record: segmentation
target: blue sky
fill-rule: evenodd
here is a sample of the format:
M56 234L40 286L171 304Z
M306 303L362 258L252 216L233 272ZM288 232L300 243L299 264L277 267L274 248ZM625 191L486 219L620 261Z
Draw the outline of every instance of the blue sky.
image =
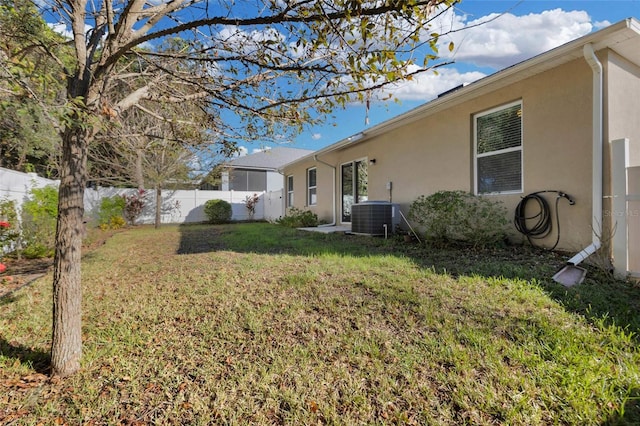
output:
M451 58L454 63L438 70L438 75L426 73L411 83L394 87L389 90L399 102L374 100L371 105L366 125L366 108L360 104L349 105L345 110L335 110L333 118L323 125L312 128L301 134L287 146L316 150L339 141L427 102L443 92L462 83L469 83L499 70L591 32L630 17L640 18L640 0L588 0L578 1L504 0L493 1L479 0L463 0L441 24L448 27L486 21L496 14L503 14L494 20L471 30L466 30L456 33L454 41L456 47ZM246 153L262 147L259 142L244 146ZM449 43L447 38L442 40L443 46ZM440 52L449 52L445 47Z

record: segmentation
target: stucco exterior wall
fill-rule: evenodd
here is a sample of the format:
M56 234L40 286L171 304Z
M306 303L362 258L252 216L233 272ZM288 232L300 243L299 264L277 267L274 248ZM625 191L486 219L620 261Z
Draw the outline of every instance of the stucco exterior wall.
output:
M609 142L619 139L629 139L629 162L632 169L628 169L629 187L629 195L638 195L640 191L638 176L640 176L640 121L638 116L640 109L640 68L613 52L609 52L606 63L607 75L606 89L608 94L605 109L605 142ZM640 201L629 201L626 219L629 234L628 257L628 270L636 274L640 271L640 244L636 236L640 234ZM616 232L621 232L617 215L612 213L611 203L610 199L605 199L604 212L604 220L609 229L616 229ZM613 192L611 186L611 167L605 167L605 196ZM610 153L610 147L607 143L607 153L607 157ZM622 165L611 165L616 168Z
M524 195L541 190L559 190L569 194L575 199L575 205L570 206L566 200L560 198L559 209L561 237L558 248L570 251L578 251L590 243L592 235L591 205L592 187L592 71L584 59L580 58L553 69L475 97L471 94L442 110L368 139L364 139L343 149L320 155L320 159L339 168L342 163L362 158L375 159L375 164L368 167L369 200L390 200L401 205L403 212L407 214L410 203L420 195L428 195L440 190L457 190L474 191L473 128L473 115L517 100L522 101L523 133L523 192L518 194L486 196L503 202L508 211L508 218L511 222L515 207ZM332 219L332 169L318 163L318 205L314 209L322 219ZM636 69L630 70L620 57L607 67L616 77L624 72L626 77L608 88L611 93L621 90L630 91L624 80L633 80L635 85L640 85ZM625 111L619 122L610 126L610 134L639 132L637 123L630 125L628 118L632 113L626 104L608 105L610 113L620 110ZM296 181L296 205L305 198L304 191L305 169L316 164L311 160L286 169L285 174L294 174ZM557 229L554 222L554 230L550 236L537 242L548 247L555 242ZM340 184L339 172L335 187L338 209L338 223L340 218ZM553 210L556 198L555 194L546 194ZM392 191L387 190L387 182L392 182ZM599 52L599 56L606 60L606 52ZM635 96L634 102L640 103L640 97ZM511 225L515 237L515 228Z
M626 138L630 139L630 161L632 167L640 166L640 95L640 68L615 53L610 51L607 57L607 90L608 94L605 114L607 126L605 128L605 141L609 141Z

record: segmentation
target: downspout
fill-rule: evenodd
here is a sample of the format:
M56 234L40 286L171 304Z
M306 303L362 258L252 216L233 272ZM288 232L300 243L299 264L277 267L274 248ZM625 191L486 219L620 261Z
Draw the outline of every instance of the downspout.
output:
M600 235L602 231L603 208L602 204L603 196L603 89L603 68L594 51L593 47L590 43L584 45L583 50L584 58L593 70L593 105L592 109L593 113L593 125L592 134L593 142L592 165L592 243L570 259L567 263L575 266L597 251L601 246Z
M318 155L314 155L314 161L325 165L333 169L332 182L332 211L333 219L331 223L327 224L319 225L319 227L326 226L335 226L337 218L336 209L336 167L322 160L318 159Z

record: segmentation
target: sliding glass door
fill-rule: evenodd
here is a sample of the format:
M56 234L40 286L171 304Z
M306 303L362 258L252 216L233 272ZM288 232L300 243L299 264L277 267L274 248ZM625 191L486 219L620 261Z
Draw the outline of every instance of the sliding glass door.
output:
M368 200L368 191L367 160L359 160L341 165L341 188L342 210L342 222L351 222L351 206L355 203L359 203Z

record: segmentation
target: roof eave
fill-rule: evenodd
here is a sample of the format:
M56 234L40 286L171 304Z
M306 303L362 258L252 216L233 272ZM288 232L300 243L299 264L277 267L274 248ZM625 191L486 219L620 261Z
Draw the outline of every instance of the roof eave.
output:
M615 49L615 45L621 41L640 36L640 21L634 18L628 18L598 31L591 33L485 77L469 84L445 96L433 100L388 120L280 167L280 171L296 163L305 161L364 142L374 137L452 106L501 88L579 58L583 57L582 49L585 44L592 43L595 52L606 48ZM637 63L640 67L640 57Z

